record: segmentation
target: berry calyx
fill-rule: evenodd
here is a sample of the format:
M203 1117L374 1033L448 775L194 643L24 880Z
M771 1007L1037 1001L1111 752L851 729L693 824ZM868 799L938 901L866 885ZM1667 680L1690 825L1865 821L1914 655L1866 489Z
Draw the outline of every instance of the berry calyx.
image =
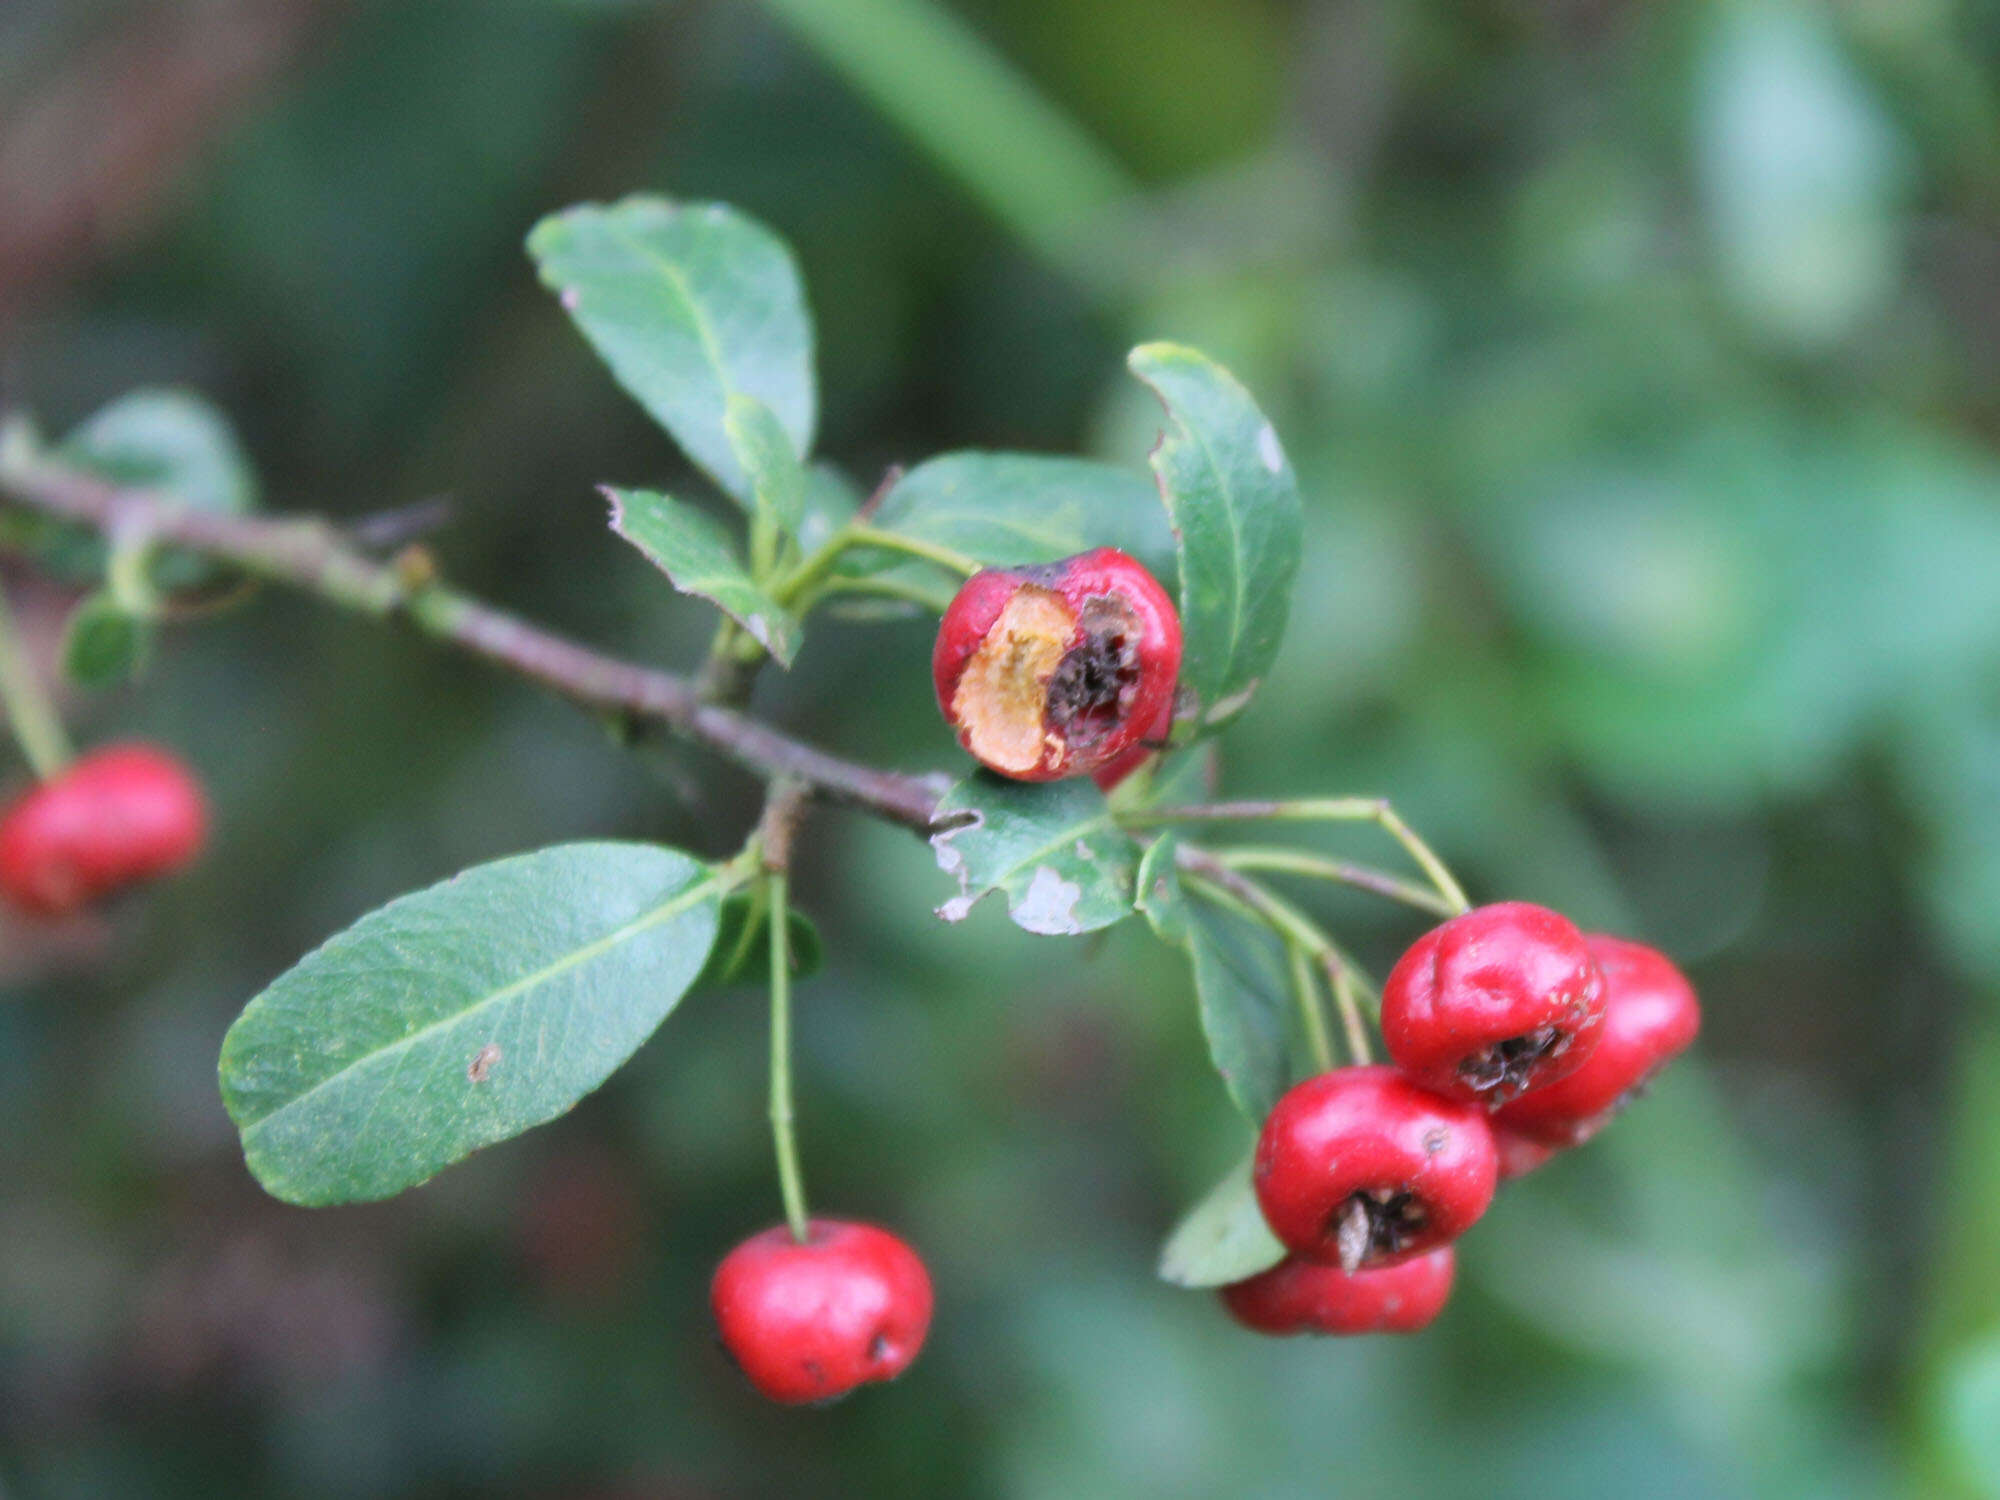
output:
M851 1221L814 1218L802 1243L782 1224L739 1243L719 1264L711 1284L711 1305L722 1342L755 1389L775 1402L800 1404L830 1401L863 1384L894 1379L915 1359L925 1339L933 1309L932 1283L920 1257L904 1241L880 1227Z
M1253 1178L1259 1204L1274 1235L1298 1256L1354 1272L1393 1265L1453 1241L1484 1213L1493 1196L1498 1168L1492 1134L1484 1113L1472 1106L1428 1093L1387 1065L1340 1068L1306 1080L1285 1093L1267 1117L1258 1140Z
M1529 903L1509 902L1480 907L1447 921L1418 940L1399 960L1383 989L1380 1023L1391 1057L1416 1081L1442 1094L1495 1107L1577 1070L1595 1048L1604 1008L1604 981L1577 927L1558 913Z
M134 743L103 748L81 758L15 800L0 817L0 893L19 910L41 918L66 916L125 886L169 873L191 862L204 842L207 823L206 803L197 779L179 759L154 746Z
M1170 721L1183 647L1178 613L1163 588L1139 562L1117 549L1101 548L1046 566L983 570L969 578L943 615L933 654L933 679L940 707L965 748L986 766L1015 780L1044 781L1093 772L1122 757Z
M1582 1065L1554 1083L1503 1106L1495 1115L1496 1129L1503 1121L1510 1132L1555 1148L1574 1147L1590 1139L1635 1096L1655 1073L1692 1043L1700 1027L1700 1007L1691 985L1666 956L1647 946L1607 936L1590 935L1586 946L1604 976L1605 1007L1596 1045Z
M1335 1265L1322 1264L1292 1256L1260 1274L1220 1289L1219 1296L1233 1318L1253 1331L1280 1336L1303 1333L1333 1335L1416 1332L1434 1321L1448 1301L1455 1274L1455 1251L1448 1245L1395 1265L1350 1273Z

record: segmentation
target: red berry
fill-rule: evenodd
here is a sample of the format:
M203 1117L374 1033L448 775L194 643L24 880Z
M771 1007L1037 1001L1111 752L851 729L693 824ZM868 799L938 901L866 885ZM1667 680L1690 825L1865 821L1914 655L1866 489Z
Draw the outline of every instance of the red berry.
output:
M1692 1043L1700 1027L1699 1005L1690 983L1666 957L1648 946L1593 934L1586 942L1605 979L1605 1010L1596 1046L1582 1065L1560 1080L1503 1106L1495 1115L1496 1128L1503 1122L1511 1132L1553 1148L1581 1145L1600 1130L1658 1070Z
M933 1311L932 1283L920 1258L906 1243L881 1228L853 1221L812 1219L803 1244L783 1224L758 1234L735 1247L719 1264L711 1285L711 1305L723 1343L756 1390L777 1402L795 1404L829 1401L865 1383L892 1380L908 1366L921 1349Z
M1538 1169L1560 1153L1557 1148L1541 1143L1510 1128L1496 1115L1492 1122L1499 1167L1499 1179L1504 1182L1518 1178Z
M1497 1168L1493 1136L1483 1111L1422 1090L1391 1067L1378 1065L1337 1069L1299 1083L1280 1099L1261 1129L1253 1177L1260 1206L1273 1233L1295 1254L1352 1271L1390 1266L1454 1240L1483 1214L1493 1197Z
M1455 1251L1447 1245L1393 1266L1353 1272L1291 1256L1263 1273L1220 1289L1220 1295L1231 1316L1249 1329L1273 1335L1309 1333L1337 1335L1417 1332L1435 1319L1448 1301L1455 1273Z
M67 915L126 885L163 875L187 864L203 845L207 820L205 798L192 773L174 756L144 743L99 748L20 797L0 817L0 890L17 908L37 916Z
M1093 780L1107 795L1150 761L1167 742L1172 730L1174 715L1174 698L1170 695L1163 701L1153 727L1132 747L1093 772Z
M1579 930L1559 913L1527 903L1513 902L1482 906L1450 920L1420 938L1399 960L1382 992L1381 1020L1384 1039L1393 1058L1413 1079L1438 1092L1494 1107L1575 1071L1595 1048L1604 1007L1603 980Z
M1180 623L1172 600L1140 563L1117 549L1102 548L1045 566L984 570L969 578L944 614L933 653L933 677L940 707L965 748L989 768L1017 780L1044 781L1093 772L1124 755L1170 720L1182 651Z

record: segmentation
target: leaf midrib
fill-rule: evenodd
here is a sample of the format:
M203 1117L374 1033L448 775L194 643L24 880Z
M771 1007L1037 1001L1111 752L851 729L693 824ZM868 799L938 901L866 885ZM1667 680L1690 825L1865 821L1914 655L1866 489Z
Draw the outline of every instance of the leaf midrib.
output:
M552 962L497 989L455 1013L432 1022L384 1046L363 1054L268 1112L251 1120L237 1119L240 1132L247 1138L357 1069L395 1052L405 1053L417 1043L484 1010L507 1001L596 958L654 926L694 906L721 882L721 873L711 870L703 879L651 911Z

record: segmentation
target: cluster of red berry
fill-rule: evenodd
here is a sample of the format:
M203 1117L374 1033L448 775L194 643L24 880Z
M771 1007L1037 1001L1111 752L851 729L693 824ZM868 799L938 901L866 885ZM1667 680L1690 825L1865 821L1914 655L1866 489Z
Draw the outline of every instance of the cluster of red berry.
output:
M69 916L127 886L172 873L193 860L204 842L207 820L205 799L197 779L176 757L153 746L135 743L104 747L72 763L16 798L0 815L0 894L21 913L43 919Z
M1468 911L1428 933L1404 954L1384 987L1380 1020L1394 1066L1351 1066L1320 1074L1290 1089L1264 1121L1255 1158L1254 1185L1264 1218L1290 1254L1274 1268L1223 1289L1223 1300L1237 1320L1262 1333L1412 1332L1428 1324L1446 1304L1455 1272L1453 1243L1487 1211L1499 1179L1520 1175L1594 1136L1660 1067L1691 1044L1699 1025L1698 1001L1683 975L1657 950L1616 938L1584 934L1558 913L1526 903L1500 903Z
M1139 766L1170 730L1181 655L1180 619L1170 598L1145 568L1120 550L1101 548L1048 566L981 570L966 582L943 617L933 656L933 676L941 707L966 748L985 765L1018 781L1047 781L1091 773L1106 790ZM814 1218L802 1242L783 1224L746 1240L724 1257L713 1278L710 1300L723 1344L758 1391L782 1403L812 1403L833 1400L862 1384L895 1378L916 1357L934 1308L931 1284L921 1259L904 1241L877 1226Z
M1668 959L1634 942L1584 934L1557 912L1524 903L1497 903L1456 916L1420 939L1399 961L1382 992L1381 1028L1394 1064L1340 1067L1297 1084L1262 1124L1253 1177L1260 1210L1288 1254L1277 1266L1220 1292L1235 1319L1266 1334L1406 1332L1424 1328L1444 1307L1454 1279L1456 1239L1486 1212L1500 1178L1517 1176L1593 1136L1660 1066L1691 1043L1700 1021L1694 992ZM1106 547L1046 566L981 570L966 582L944 615L932 654L939 706L966 749L992 771L1027 782L1090 774L1108 791L1165 744L1173 723L1183 637L1174 603L1141 563ZM716 1271L711 1300L724 1344L759 1391L783 1402L824 1401L900 1373L918 1353L934 1306L930 1280L914 1250L884 1229L845 1221L813 1220L803 1242L781 1225L738 1245Z

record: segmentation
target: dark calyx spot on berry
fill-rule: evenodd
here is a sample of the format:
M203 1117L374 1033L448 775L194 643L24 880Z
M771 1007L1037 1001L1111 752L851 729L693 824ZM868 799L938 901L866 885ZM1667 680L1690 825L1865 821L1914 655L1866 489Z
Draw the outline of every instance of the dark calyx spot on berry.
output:
M1540 1063L1566 1052L1571 1040L1571 1034L1555 1027L1542 1027L1526 1034L1501 1040L1461 1060L1457 1069L1460 1078L1473 1090L1488 1097L1488 1103L1504 1102L1524 1092Z
M886 1334L878 1331L871 1337L867 1349L867 1357L871 1364L879 1364L887 1358L890 1352L890 1344Z
M1404 1250L1428 1224L1429 1215L1425 1204L1412 1193L1393 1189L1377 1189L1352 1193L1334 1215L1333 1229L1339 1264L1349 1274Z
M1114 595L1087 596L1078 619L1080 641L1064 655L1049 682L1046 712L1048 725L1073 745L1090 746L1109 736L1121 725L1140 678L1138 640L1140 624L1125 600Z

